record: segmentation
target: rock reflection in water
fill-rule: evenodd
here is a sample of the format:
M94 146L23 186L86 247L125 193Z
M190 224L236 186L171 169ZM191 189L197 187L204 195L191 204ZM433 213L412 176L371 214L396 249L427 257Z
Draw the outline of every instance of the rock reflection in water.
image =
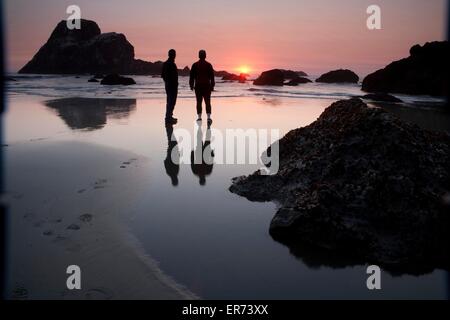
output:
M66 123L68 127L74 130L78 130L82 129L89 130L97 130L103 128L107 122L108 119L120 119L129 117L130 113L136 109L136 99L108 99L86 98L65 98L61 99L51 100L45 102L45 106L46 106L56 112L61 119Z

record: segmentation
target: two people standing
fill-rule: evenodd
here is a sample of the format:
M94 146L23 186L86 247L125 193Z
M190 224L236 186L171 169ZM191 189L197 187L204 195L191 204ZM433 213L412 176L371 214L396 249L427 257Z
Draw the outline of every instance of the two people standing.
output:
M206 50L199 50L199 61L193 64L190 73L190 78L189 83L191 90L195 91L196 98L197 121L202 121L202 106L203 100L205 101L206 111L209 126L212 122L211 115L211 93L214 89L215 84L213 67L210 63L206 61ZM165 119L166 123L174 124L177 123L177 119L173 117L173 113L176 103L178 91L178 70L175 63L176 53L174 49L168 51L168 60L163 64L162 75L161 75L164 81L167 98L166 111L166 115Z

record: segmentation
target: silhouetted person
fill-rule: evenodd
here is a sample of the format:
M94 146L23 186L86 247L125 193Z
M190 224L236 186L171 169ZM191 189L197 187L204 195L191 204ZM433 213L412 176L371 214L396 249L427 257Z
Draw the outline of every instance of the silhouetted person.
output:
M177 121L177 119L173 117L173 112L176 104L178 91L178 70L176 64L175 65L176 51L172 48L168 53L168 57L167 61L163 63L162 73L161 76L165 83L165 89L167 97L166 111L165 120L167 123L171 123L175 124Z
M197 121L201 121L202 113L202 101L205 101L207 117L208 117L208 123L212 123L211 114L211 93L214 89L215 83L213 66L210 63L206 61L206 52L203 50L199 50L199 61L193 64L190 73L190 86L191 90L195 90L196 97L197 103L197 113L198 117Z
M167 175L171 178L172 185L177 187L178 183L179 163L179 154L178 143L173 134L173 125L170 123L166 123L166 130L168 145L167 149L166 158L164 161L164 164Z
M199 184L203 186L206 184L206 176L210 175L213 171L214 159L214 153L211 149L211 131L209 123L206 134L205 141L203 143L203 135L202 130L200 126L198 126L197 131L196 145L195 149L191 153L191 169L194 175L199 176Z

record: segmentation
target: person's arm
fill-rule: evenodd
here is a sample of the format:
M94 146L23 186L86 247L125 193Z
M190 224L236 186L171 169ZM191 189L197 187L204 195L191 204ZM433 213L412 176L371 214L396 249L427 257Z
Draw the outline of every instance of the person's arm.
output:
M193 90L194 89L195 81L196 66L194 63L191 68L190 74L190 78L189 82L191 90Z
M214 90L215 84L215 79L214 70L211 64L210 67L210 76L211 90Z
M161 77L164 81L165 83L166 81L166 65L164 62L163 64L161 73Z

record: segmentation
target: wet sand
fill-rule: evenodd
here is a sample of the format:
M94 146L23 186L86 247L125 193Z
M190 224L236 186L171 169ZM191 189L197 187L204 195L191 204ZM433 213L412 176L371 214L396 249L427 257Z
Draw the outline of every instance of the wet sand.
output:
M92 144L77 142L53 142L38 140L6 147L7 192L4 198L9 207L9 271L8 298L13 299L191 299L196 297L186 289L177 284L159 269L157 263L145 254L126 227L124 220L132 218L134 211L134 201L140 194L148 176L141 172L148 159L123 151ZM66 268L70 265L78 265L81 269L81 290L68 290L66 286Z
M366 274L365 265L349 267L334 263L329 257L297 256L269 236L268 227L277 207L271 203L252 203L228 192L232 177L251 173L258 168L254 165L214 165L203 186L189 164L172 171L166 167L168 144L164 121L164 99L143 99L51 98L19 94L10 96L5 122L5 178L7 193L4 199L9 208L10 224L10 244L9 297L15 299L171 299L199 297L209 299L334 299L447 298L446 273L442 269L420 277L383 275L384 290L380 293L369 292L365 285ZM265 97L215 98L213 106L213 129L244 128L279 128L281 136L292 129L311 124L334 99L298 99L263 96ZM174 112L180 121L174 128L187 130L195 140L195 99L181 97ZM80 265L82 272L82 291L66 290L66 267L72 264ZM173 185L175 175L178 184Z

